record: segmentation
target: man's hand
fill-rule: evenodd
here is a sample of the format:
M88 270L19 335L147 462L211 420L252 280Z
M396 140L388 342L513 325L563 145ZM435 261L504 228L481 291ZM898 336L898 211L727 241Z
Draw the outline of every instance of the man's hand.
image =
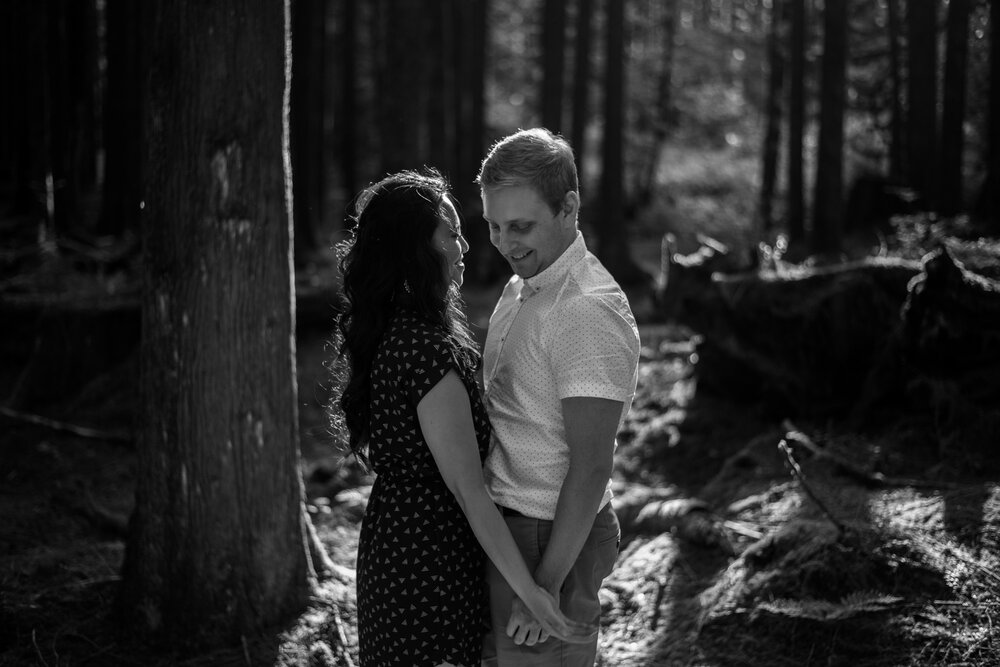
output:
M520 598L515 597L512 603L511 612L506 629L507 636L512 638L515 644L531 646L546 641L550 635L532 615Z

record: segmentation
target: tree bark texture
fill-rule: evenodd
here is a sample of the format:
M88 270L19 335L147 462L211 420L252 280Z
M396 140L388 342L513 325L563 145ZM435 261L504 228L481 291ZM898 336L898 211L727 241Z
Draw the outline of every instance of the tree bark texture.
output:
M936 177L937 141L937 14L938 0L907 0L906 6L908 69L907 158L909 184L922 196L926 210L935 210L937 201Z
M947 216L956 215L963 207L963 191L964 187L963 166L964 144L964 126L966 111L967 70L969 45L969 23L971 7L970 0L950 0L948 5L943 107L941 130L941 197L940 214Z
M846 98L847 37L848 25L847 0L826 0L823 11L823 49L820 94L820 119L815 190L813 205L812 249L814 253L830 256L840 251L844 211L843 178L844 123Z
M787 192L786 220L790 243L799 244L805 240L805 221L803 147L805 108L805 47L806 11L805 0L789 0L789 62L788 111L789 123L788 127Z
M136 504L124 565L120 607L131 625L182 644L206 645L232 641L272 624L301 609L311 588L298 464L290 199L287 127L289 4L252 0L229 0L211 3L149 2L145 30L151 47L143 234L144 266L141 363L141 427L138 444Z
M565 50L566 0L544 0L542 43L543 62L542 125L554 133L562 133L562 113L564 84Z

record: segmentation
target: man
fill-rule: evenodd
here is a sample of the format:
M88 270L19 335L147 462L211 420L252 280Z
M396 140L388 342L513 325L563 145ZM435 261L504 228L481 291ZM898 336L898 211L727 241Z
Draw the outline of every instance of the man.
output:
M516 132L496 143L484 160L478 176L491 242L509 263L515 275L508 281L491 317L484 354L485 402L495 433L485 468L487 484L537 582L558 599L565 614L575 620L598 624L600 616L599 588L616 560L621 531L610 504L610 483L616 434L630 406L636 385L639 343L636 325L625 295L601 263L588 250L576 223L581 200L573 152L566 141L541 128ZM488 567L492 631L484 645L484 665L594 665L598 636L585 645L550 640L527 613L492 563Z

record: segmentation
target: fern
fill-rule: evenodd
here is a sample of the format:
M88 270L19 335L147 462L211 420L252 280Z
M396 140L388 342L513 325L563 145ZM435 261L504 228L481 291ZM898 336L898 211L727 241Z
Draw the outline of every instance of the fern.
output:
M845 596L838 602L814 599L795 600L789 599L778 599L760 603L757 608L774 614L798 618L804 618L821 621L835 621L845 619L862 613L884 611L903 601L902 597L881 594L875 591L858 591Z

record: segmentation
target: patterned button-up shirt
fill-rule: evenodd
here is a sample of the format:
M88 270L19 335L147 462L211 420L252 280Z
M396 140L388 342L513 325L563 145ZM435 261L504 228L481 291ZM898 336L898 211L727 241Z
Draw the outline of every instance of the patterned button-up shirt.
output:
M553 264L528 280L515 275L507 284L490 319L484 355L484 383L486 406L495 432L485 467L486 484L495 502L535 518L553 520L559 493L569 466L569 449L566 441L561 399L572 397L598 397L623 402L619 428L631 404L637 381L639 334L625 294L596 257L588 251L581 233ZM610 479L600 506L611 500Z

